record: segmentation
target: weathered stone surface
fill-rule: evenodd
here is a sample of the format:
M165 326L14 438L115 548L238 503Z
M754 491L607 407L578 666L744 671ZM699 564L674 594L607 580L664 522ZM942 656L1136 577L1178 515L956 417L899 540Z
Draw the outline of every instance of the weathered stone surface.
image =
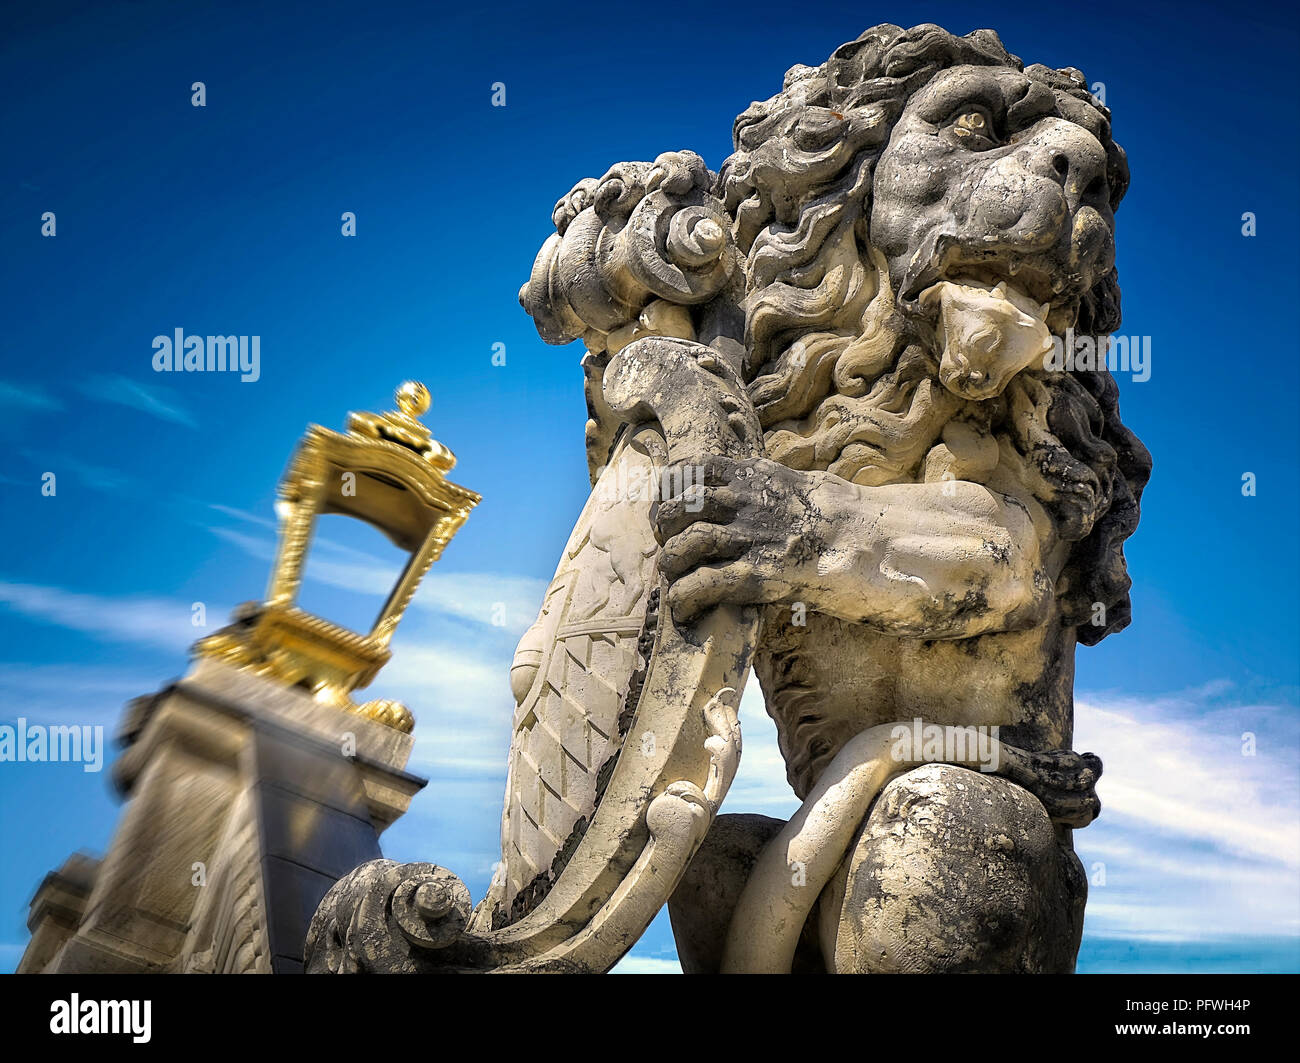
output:
M719 815L668 905L682 971L687 974L718 974L722 967L728 933L734 911L761 852L786 825L782 820L755 814ZM826 973L815 919L806 923L791 963L791 973Z
M999 777L945 764L930 764L897 777L885 787L862 828L850 856L822 897L821 942L824 958L832 956L834 969L862 973L1071 973L1082 930L1087 879L1069 844L1061 844L1043 807L1028 791Z
M86 900L92 889L100 861L84 853L75 853L57 870L46 875L31 902L27 925L32 937L16 969L19 974L42 972L75 933L84 913Z

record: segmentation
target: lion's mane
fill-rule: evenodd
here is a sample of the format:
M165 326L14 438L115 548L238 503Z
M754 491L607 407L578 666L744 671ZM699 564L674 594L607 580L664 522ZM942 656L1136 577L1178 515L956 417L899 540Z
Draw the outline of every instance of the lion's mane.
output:
M883 259L872 247L868 227L874 168L908 99L942 70L959 64L1025 68L989 29L958 37L932 24L909 29L882 24L840 48L820 67L796 66L787 73L782 93L748 108L734 123L734 152L719 172L714 191L734 220L733 232L745 262L744 323L749 389L767 435L769 455L797 469L825 468L863 485L910 482L944 426L965 404L941 386L933 340L896 304ZM1105 368L1067 372L1026 371L975 416L1009 439L1032 471L1033 489L1074 548L1056 586L1063 619L1078 626L1078 640L1090 646L1130 622L1129 580L1122 544L1138 524L1140 496L1152 466L1146 449L1120 421L1115 381ZM1084 297L1076 329L1094 335L1119 327L1119 287L1113 270ZM1031 66L1025 74L1098 107L1080 71ZM1128 184L1123 152L1106 137L1114 207Z

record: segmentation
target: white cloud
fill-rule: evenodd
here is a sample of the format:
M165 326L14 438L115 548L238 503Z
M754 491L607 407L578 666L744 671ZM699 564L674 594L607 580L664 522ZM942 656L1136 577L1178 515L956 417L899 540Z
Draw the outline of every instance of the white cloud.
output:
M397 650L377 682L386 696L396 697L411 708L416 717L415 744L409 769L434 776L455 775L469 783L486 776L504 783L514 705L507 682L511 653L487 654L470 639L458 644L404 646Z
M208 508L222 514L245 522L252 523L276 532L278 527L277 522L269 517L262 516L240 509L216 503L209 503Z
M358 700L376 696L396 697L406 703L420 720L411 770L504 776L513 706L508 677L514 639L511 633L487 626L500 637L485 637L484 629L430 631L420 616L410 616L399 633L393 658L381 672L374 689L357 693ZM29 618L86 634L101 641L172 651L180 655L211 628L195 628L191 621L191 603L154 597L119 597L72 592L56 587L0 581L0 605ZM22 704L19 687L57 686L59 674L69 676L66 693L94 697L97 682L108 682L121 673L86 672L68 664L35 669L15 664L0 679L0 691L10 688L12 698ZM451 578L445 594L462 603L473 597L456 598L459 587L498 587L516 582L516 597L527 580L466 573ZM157 688L163 677L130 678L134 688L120 690L127 698ZM208 605L209 617L225 616L230 610ZM425 609L435 610L440 599Z
M36 666L17 662L0 662L0 705L7 720L22 716L30 721L48 724L100 724L110 729L116 726L125 703L133 697L153 693L163 685L168 677L141 669L130 670L103 666L88 666L63 663Z
M439 573L435 571L425 581L417 595L421 606L452 615L498 626L507 631L521 633L535 620L548 584L548 580L497 573Z
M38 387L30 386L17 386L0 380L0 405L27 412L58 411L64 406L59 400Z
M20 452L22 457L33 466L43 471L52 471L60 478L69 474L82 485L93 489L116 495L135 492L137 484L134 478L118 470L97 465L63 454L25 449Z
M1129 698L1080 697L1076 707L1076 748L1097 751L1106 769L1098 789L1105 813L1170 834L1207 842L1226 852L1300 868L1300 796L1295 770L1297 750L1293 743L1270 749L1264 740L1258 739L1256 756L1243 756L1242 732L1268 724L1276 708L1235 707L1233 713L1211 713L1199 692L1144 702Z
M678 960L642 956L633 951L624 957L609 973L614 974L682 974L681 966Z
M776 741L775 724L767 714L760 686L756 678L751 674L742 695L739 712L742 736L742 752L739 770L720 811L727 814L748 812L786 819L798 809L800 803L787 783L785 764Z
M122 406L142 412L161 420L191 428L198 428L195 418L166 391L160 387L147 386L120 374L105 374L93 377L81 385L80 389L85 396L93 400Z
M1104 808L1098 821L1075 836L1076 847L1092 879L1086 933L1097 936L1195 942L1242 936L1292 936L1300 934L1300 786L1295 767L1299 755L1294 708L1269 705L1243 705L1226 700L1232 684L1220 681L1192 690L1152 699L1090 694L1078 697L1075 748L1098 752L1106 770L1097 788ZM1255 756L1243 756L1243 733L1255 734Z
M135 644L168 650L185 650L202 631L192 625L191 603L153 597L133 596L116 597L73 592L50 586L0 581L0 604L19 614L108 641Z

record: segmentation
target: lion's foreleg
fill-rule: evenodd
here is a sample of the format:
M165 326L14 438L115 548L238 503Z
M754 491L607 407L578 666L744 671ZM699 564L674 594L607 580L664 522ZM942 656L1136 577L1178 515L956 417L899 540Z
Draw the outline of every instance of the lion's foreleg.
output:
M892 775L923 762L921 749L899 752L898 727L911 728L911 724L886 724L870 728L849 741L826 768L800 809L760 854L738 903L729 928L722 966L723 972L788 973L802 929L817 899L849 851L873 800ZM977 750L971 746L968 762L974 767L988 758L992 748Z

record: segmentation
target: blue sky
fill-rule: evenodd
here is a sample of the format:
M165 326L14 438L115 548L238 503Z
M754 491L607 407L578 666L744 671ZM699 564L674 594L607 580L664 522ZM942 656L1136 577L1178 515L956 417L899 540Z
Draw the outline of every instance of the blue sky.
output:
M616 162L691 147L716 169L729 152L733 116L778 90L789 65L816 62L875 22L937 22L959 34L989 24L1024 61L1077 66L1104 88L1134 179L1117 219L1125 333L1152 337L1151 379L1120 382L1124 416L1156 457L1141 527L1126 549L1135 583L1133 627L1078 656L1078 743L1106 761L1102 818L1076 839L1093 881L1080 970L1300 970L1300 678L1297 674L1297 344L1288 322L1297 298L1296 137L1296 21L1276 8L1194 4L987 5L973 22L969 4L819 4L792 20L789 4L759 1L668 10L657 27L634 7L365 5L43 4L0 14L0 268L4 328L0 388L0 719L115 724L123 702L185 671L193 602L205 602L210 632L236 602L260 596L268 567L275 482L307 422L341 428L348 409L387 409L396 383L417 376L435 395L427 422L460 459L454 477L485 497L420 592L374 693L402 698L418 717L413 768L432 781L384 840L388 856L444 863L481 895L495 854L511 704L505 677L515 640L530 621L586 490L579 347L546 348L515 301L558 196ZM25 903L41 876L77 848L103 851L119 812L107 776L68 765L0 764L0 970L13 967L25 941ZM376 536L328 527L314 559L306 603L344 621L375 607L386 555ZM175 330L261 336L261 379L153 373L151 340ZM794 807L756 690L744 700L745 758L727 810L786 814ZM624 968L676 970L671 934L661 917ZM356 212L357 236L340 235L341 212ZM207 107L190 106L192 82L206 83ZM43 212L56 212L57 236L41 237ZM489 105L493 82L505 83L507 107ZM1256 756L1242 756L1242 732L1257 734ZM57 474L57 495L41 495L42 473ZM1242 213L1256 214L1257 236L1242 236ZM1244 472L1257 476L1256 496L1241 494ZM490 623L495 604L506 603L506 626Z

